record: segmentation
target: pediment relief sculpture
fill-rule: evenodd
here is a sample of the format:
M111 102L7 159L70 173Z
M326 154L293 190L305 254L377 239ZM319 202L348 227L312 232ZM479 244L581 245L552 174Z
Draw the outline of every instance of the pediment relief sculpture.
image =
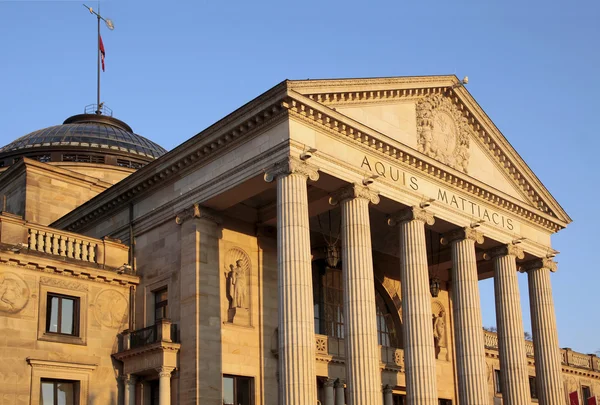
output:
M418 101L416 107L417 121L418 147L419 151L457 170L467 173L470 155L469 148L470 144L471 130L467 119L450 99L442 94L433 94L425 97Z

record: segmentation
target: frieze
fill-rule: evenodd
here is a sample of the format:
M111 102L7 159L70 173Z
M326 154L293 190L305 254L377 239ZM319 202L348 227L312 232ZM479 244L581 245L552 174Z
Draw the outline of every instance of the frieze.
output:
M62 288L73 290L83 291L87 291L90 289L87 285L66 279L60 279L49 277L40 277L40 283L46 285Z

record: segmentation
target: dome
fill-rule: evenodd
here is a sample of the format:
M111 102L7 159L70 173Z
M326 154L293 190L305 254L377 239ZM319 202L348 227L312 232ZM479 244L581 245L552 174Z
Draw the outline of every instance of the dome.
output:
M13 163L22 156L45 162L56 161L71 161L113 164L138 168L165 154L166 150L157 144L135 133L126 123L110 116L98 114L79 114L66 119L62 125L53 126L35 131L17 139L4 147L0 148L0 160L3 166L7 166ZM114 159L119 157L127 159Z

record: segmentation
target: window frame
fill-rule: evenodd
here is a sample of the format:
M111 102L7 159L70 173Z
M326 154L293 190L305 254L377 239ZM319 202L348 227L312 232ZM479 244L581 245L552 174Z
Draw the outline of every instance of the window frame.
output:
M234 404L238 403L237 392L238 380L243 379L249 381L249 393L250 405L255 405L255 377L226 374L222 374L222 385L224 385L224 380L227 378L233 378L233 384ZM224 398L221 400L224 401ZM224 396L224 389L223 394Z
M58 380L74 382L77 384L77 389L75 405L87 405L88 401L87 394L89 390L89 382L92 374L97 367L95 364L55 361L27 358L27 362L32 369L31 376L31 395L29 405L41 405L41 388L42 380Z
M539 399L537 392L537 387L536 376L529 376L528 379L529 384L530 398L533 399Z
M44 405L42 399L42 394L43 390L41 388L44 383L53 383L53 398L52 405L58 405L58 384L63 384L68 383L73 384L73 405L79 405L80 388L79 387L80 383L76 380L61 379L51 378L40 378L40 405Z
M87 345L87 328L88 306L88 297L87 286L81 285L81 289L69 289L56 286L54 278L46 283L40 283L39 303L38 330L38 340L60 343ZM70 298L76 298L78 301L75 326L77 327L77 334L71 335L48 331L49 317L49 296L64 296Z
M589 386L581 385L581 391L582 399L583 403L587 403L587 399L591 397L593 397L592 394L591 387ZM586 390L588 394L588 396L586 396L586 395Z
M153 302L154 306L153 311L154 324L164 319L169 319L168 313L169 305L169 290L168 286L164 286L152 291L153 297ZM161 301L157 301L158 296L163 293L166 293L166 299ZM158 319L156 315L159 308L163 308L162 309L163 316Z
M494 391L495 395L501 395L502 393L502 379L501 370L497 369L494 369Z
M80 301L79 297L56 293L52 292L48 292L46 298L47 302L46 311L46 326L45 333L79 337L79 323ZM66 333L62 332L62 306L63 300L69 300L73 301L72 328L72 333ZM51 315L52 309L51 302L53 298L58 298L57 321L57 331L55 332L50 330Z

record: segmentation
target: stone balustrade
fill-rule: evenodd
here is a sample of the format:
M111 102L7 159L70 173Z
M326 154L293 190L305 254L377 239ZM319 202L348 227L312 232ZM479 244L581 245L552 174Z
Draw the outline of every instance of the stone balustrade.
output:
M595 355L586 354L575 352L568 348L561 349L561 360L563 365L588 369L596 371L600 370L600 359ZM486 349L494 350L498 350L498 337L496 332L484 331L484 340ZM526 352L528 357L534 357L534 353L533 342L526 340L525 342Z
M19 216L8 213L0 213L0 243L15 246L12 250L19 253L25 249L29 252L53 256L63 259L69 259L97 265L107 268L119 268L128 262L128 247L113 239L106 237L102 239L91 238L85 236L27 222Z

